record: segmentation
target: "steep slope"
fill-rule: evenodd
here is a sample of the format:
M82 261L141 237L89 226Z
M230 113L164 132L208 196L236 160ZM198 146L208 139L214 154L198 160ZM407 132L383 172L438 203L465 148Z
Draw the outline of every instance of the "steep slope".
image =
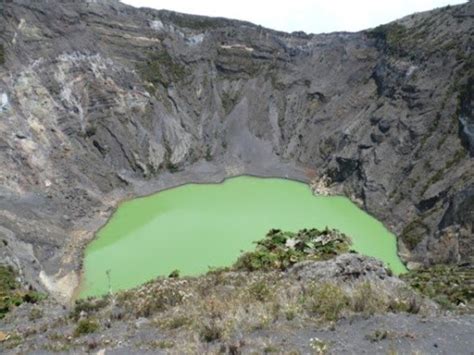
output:
M26 281L69 300L78 281L82 249L122 199L148 193L189 181L216 181L239 174L287 177L325 185L331 193L345 193L399 236L400 254L411 265L472 260L474 205L474 121L472 110L473 61L472 50L474 3L409 16L397 22L363 32L313 35L277 32L244 22L183 15L171 12L132 8L115 1L15 1L4 3L1 20L0 117L0 237L4 241L0 251L1 259L18 267Z

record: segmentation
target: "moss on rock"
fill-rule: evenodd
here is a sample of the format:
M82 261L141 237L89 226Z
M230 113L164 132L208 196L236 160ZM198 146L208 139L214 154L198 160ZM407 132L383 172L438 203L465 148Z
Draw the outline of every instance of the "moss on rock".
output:
M155 93L157 86L161 85L167 88L171 83L182 80L186 75L185 67L174 59L171 56L166 50L161 50L159 51L150 53L146 62L138 66L139 72L143 80L149 84L148 91L153 94Z
M403 230L401 234L401 238L405 245L409 250L413 250L423 239L429 232L429 228L419 219L415 219L406 226Z

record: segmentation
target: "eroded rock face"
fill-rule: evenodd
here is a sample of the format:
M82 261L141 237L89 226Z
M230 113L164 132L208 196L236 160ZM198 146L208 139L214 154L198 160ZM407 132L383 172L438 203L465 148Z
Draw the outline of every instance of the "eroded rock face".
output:
M280 33L242 22L176 14L172 12L133 8L114 1L34 2L17 0L5 3L1 19L4 63L0 68L0 235L10 246L0 248L2 255L20 266L26 279L40 288L39 272L65 298L71 298L75 278L70 275L80 269L81 249L105 221L120 200L191 181L218 181L228 176L248 173L287 177L308 181L322 179L333 184L330 188L360 201L364 208L400 236L399 242L404 259L413 263L448 262L470 258L463 245L472 245L472 219L450 214L460 193L474 184L474 166L464 122L472 115L472 97L465 93L472 80L472 51L473 3L410 16L392 24L367 32L313 35ZM452 253L436 253L440 232L450 226L464 231L451 237L460 247Z

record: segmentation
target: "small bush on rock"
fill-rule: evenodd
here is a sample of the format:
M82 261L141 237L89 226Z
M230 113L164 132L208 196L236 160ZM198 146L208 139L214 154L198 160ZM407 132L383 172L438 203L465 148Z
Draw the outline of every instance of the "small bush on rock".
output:
M77 327L76 327L74 332L74 336L77 337L87 334L93 333L99 329L99 325L97 321L90 319L83 319L78 322Z
M350 299L346 293L337 285L331 282L327 282L318 285L312 286L306 297L306 306L310 312L320 315L324 320L333 321L338 319L343 311L348 308Z
M351 243L350 238L344 234L334 230L326 229L322 231L315 229L304 229L296 233L289 232L273 229L266 236L263 240L257 242L256 250L252 252L244 253L237 261L234 265L234 270L255 271L285 270L300 261L308 259L317 260L325 260L348 251Z

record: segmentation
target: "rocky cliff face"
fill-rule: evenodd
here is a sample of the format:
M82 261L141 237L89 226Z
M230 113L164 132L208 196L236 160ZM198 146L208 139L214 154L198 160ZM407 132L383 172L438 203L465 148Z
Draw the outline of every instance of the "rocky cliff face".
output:
M411 265L472 259L474 199L473 34L474 2L410 16L393 23L363 32L313 35L275 32L246 22L183 15L172 12L133 8L114 1L13 1L3 3L0 61L0 232L2 259L19 267L24 278L35 286L46 288L67 299L78 284L81 250L121 200L190 181L215 181L238 174L290 177L304 181L323 181L329 191L349 196L399 236L400 254Z

